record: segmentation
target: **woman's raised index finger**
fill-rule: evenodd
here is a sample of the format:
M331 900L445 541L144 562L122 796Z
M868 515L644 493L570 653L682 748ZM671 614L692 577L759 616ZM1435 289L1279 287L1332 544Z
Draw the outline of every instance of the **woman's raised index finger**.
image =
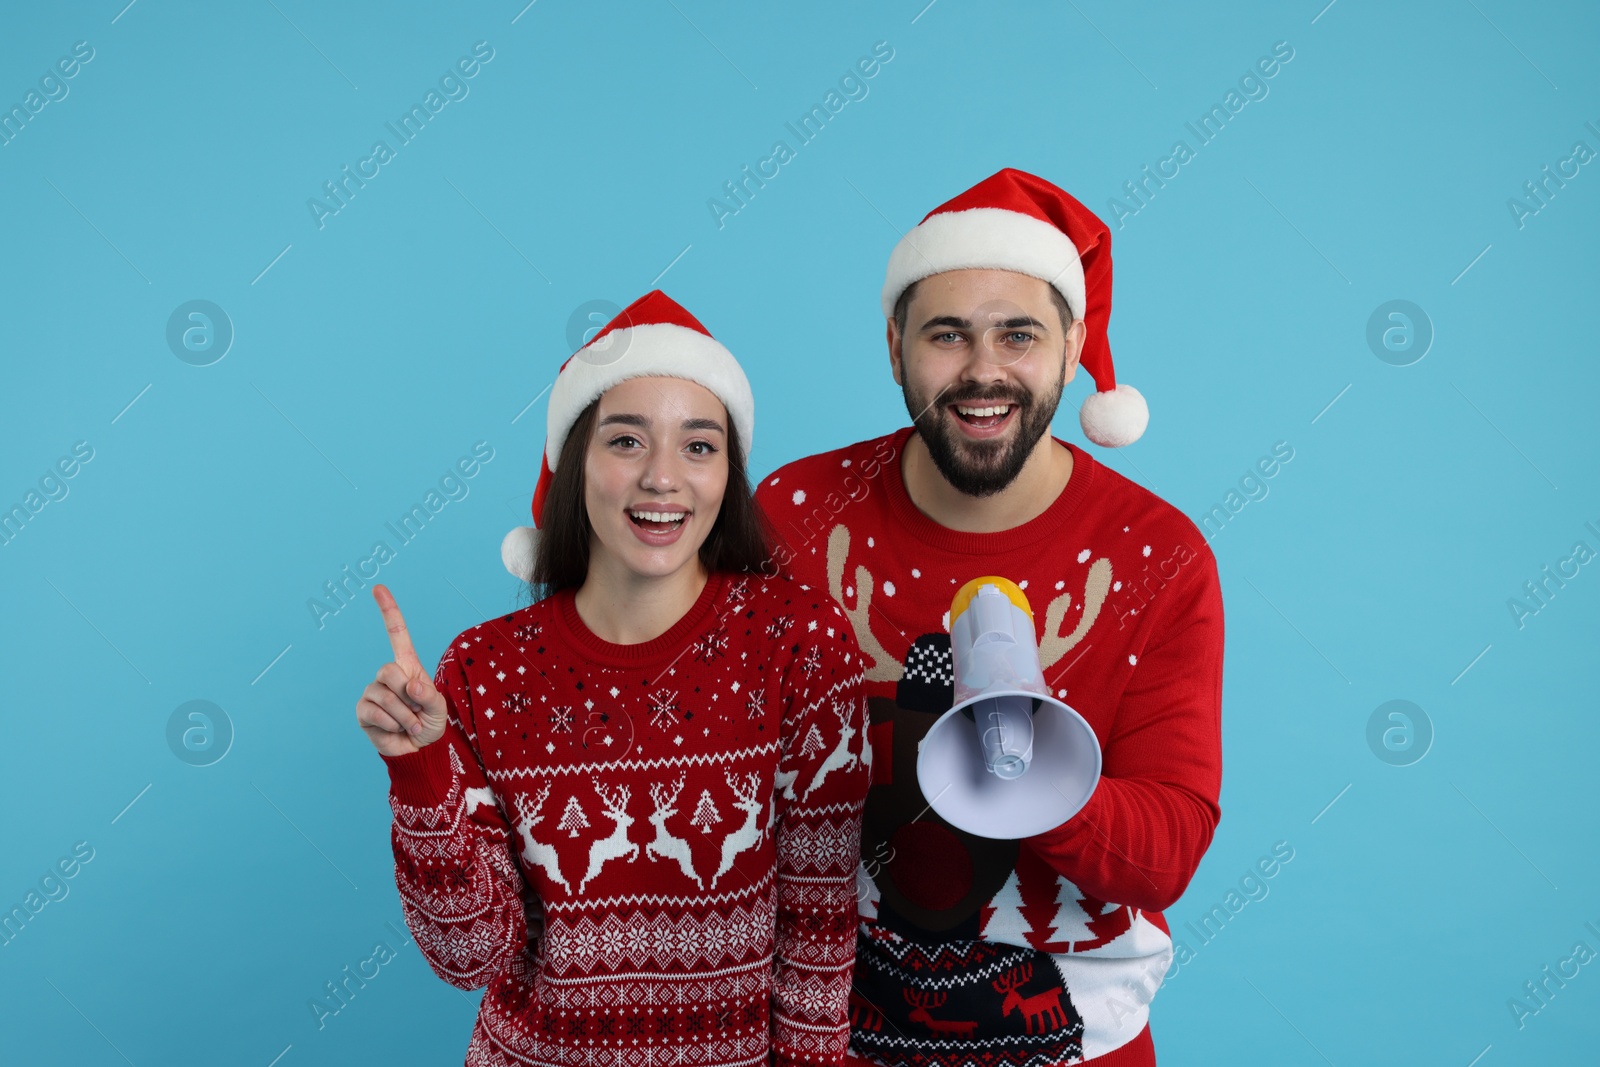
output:
M381 612L389 637L396 662L403 667L421 669L421 662L415 651L402 615L394 598L386 587L381 584L374 586L373 593Z

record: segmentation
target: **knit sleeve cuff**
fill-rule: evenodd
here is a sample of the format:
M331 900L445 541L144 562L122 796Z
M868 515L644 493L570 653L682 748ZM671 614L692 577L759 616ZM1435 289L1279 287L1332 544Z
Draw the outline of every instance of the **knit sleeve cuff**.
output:
M453 775L449 757L449 740L445 735L417 751L400 756L382 756L390 777L390 793L397 801L413 806L441 806L449 796Z
M811 1026L797 1028L780 1023L773 1036L770 1054L770 1067L833 1067L843 1064L871 1062L860 1059L852 1059L848 1048L849 1034L848 1027L835 1034L826 1034L822 1028Z

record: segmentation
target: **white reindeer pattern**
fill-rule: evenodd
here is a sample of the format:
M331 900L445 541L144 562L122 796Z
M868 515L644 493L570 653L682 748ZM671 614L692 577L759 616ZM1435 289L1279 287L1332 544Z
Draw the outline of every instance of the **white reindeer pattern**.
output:
M849 747L857 731L851 723L853 708L849 702L837 701L833 705L833 710L840 723L841 732L838 744L818 768L806 790L802 801L810 796L822 783L829 773L856 765L861 758Z
M760 844L770 826L757 827L761 814L768 806L758 796L761 777L759 772L751 772L736 780L731 772L725 772L725 779L735 795L734 806L747 814L741 826L723 838L720 864L710 880L713 890L719 878L733 868L736 855Z
M477 807L482 806L497 807L496 799L491 788L486 787L466 787L464 794L465 814L470 817Z
M514 794L511 799L518 810L519 816L516 827L524 843L522 857L529 865L543 869L547 877L570 893L571 888L560 871L557 852L553 846L533 839L533 828L546 818L540 811L551 789L548 781L531 801L531 808L524 809Z
M615 823L614 829L608 836L591 843L586 873L579 883L577 892L581 894L589 881L596 877L605 863L610 860L625 857L629 863L635 861L641 850L639 845L628 840L627 829L636 820L625 811L630 795L630 787L622 784L609 794L596 778L594 787L603 804L605 816Z
M647 858L653 861L659 858L675 860L685 876L693 880L698 889L704 890L703 880L695 871L687 839L673 836L665 827L666 820L677 813L676 803L685 781L682 774L669 786L664 783L653 783L649 787L654 813L647 819L655 829L655 838L644 846Z

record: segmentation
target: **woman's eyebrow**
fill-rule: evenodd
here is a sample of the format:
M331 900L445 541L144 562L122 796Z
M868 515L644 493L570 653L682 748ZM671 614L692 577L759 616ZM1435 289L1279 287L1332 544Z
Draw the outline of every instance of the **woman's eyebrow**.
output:
M642 428L648 428L649 420L644 415L632 413L618 413L603 417L598 425L603 426L615 424L627 425Z
M683 421L682 428L686 430L712 430L725 433L725 429L718 421L708 418L690 418Z

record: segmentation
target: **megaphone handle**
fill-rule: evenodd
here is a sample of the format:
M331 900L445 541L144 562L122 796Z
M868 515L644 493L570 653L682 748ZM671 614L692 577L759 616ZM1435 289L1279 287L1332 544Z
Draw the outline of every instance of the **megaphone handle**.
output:
M1032 702L1028 698L998 697L977 701L972 707L986 769L1004 778L1015 778L1025 772L1030 761L1033 735Z

